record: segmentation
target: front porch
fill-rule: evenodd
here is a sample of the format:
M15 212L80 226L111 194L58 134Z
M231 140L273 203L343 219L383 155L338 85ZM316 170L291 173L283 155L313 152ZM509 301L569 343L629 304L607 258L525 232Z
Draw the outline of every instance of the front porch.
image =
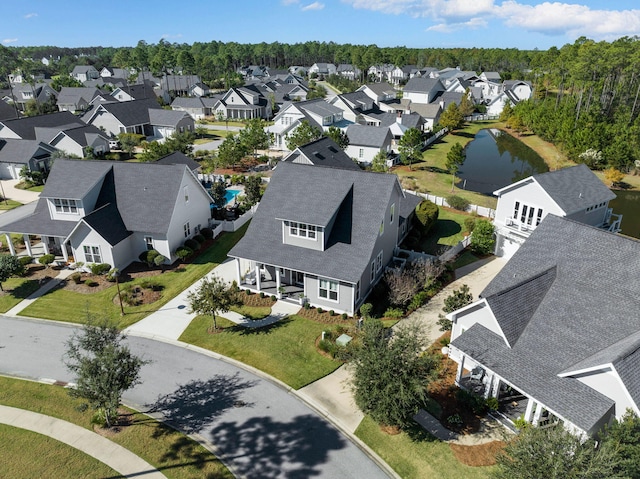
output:
M56 262L69 263L71 253L67 243L64 242L64 238L51 236L41 236L25 234L22 235L24 250L18 251L10 233L4 233L5 243L9 251L12 256L29 256L35 258L45 255L54 254Z
M304 274L300 272L257 263L254 266L250 271L243 275L241 274L239 261L236 261L237 269L237 281L240 288L244 289L248 289L253 292L276 296L279 299L293 299L296 301L305 296L304 285Z

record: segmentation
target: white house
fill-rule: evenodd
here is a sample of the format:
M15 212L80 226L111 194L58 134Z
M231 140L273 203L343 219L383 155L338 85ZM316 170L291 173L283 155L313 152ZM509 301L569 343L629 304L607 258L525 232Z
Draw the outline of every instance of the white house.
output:
M377 154L381 152L390 153L392 145L393 135L388 126L374 126L354 124L348 127L346 131L349 140L349 144L345 150L346 154L355 159L360 163L366 165L370 165Z
M403 90L403 99L409 100L413 103L418 103L429 104L440 94L445 91L445 88L439 79L437 78L414 77L408 81Z
M640 415L640 385L638 373L640 362L640 329L637 294L640 289L640 241L551 214L546 216L524 244L482 292L477 301L446 316L453 321L449 357L458 363L456 384L485 397L497 397L499 405L498 414L510 425L520 417L536 426L558 423L578 435L593 435L615 418L620 419L628 409Z
M622 215L614 215L608 205L615 195L585 164L532 176L495 191L498 201L494 223L496 232L496 255L510 257L525 241L549 213L590 225L607 229L613 232L620 231Z
M140 253L148 249L155 249L171 262L176 260L175 250L202 228L209 225L211 198L188 167L183 164L131 163L123 162L57 159L53 164L47 183L32 214L2 227L4 234L15 233L24 234L27 253L31 256L29 236L34 235L40 236L46 253L54 253L69 262L71 256L76 262L93 263L107 263L121 270L137 259ZM10 241L11 254L16 254Z

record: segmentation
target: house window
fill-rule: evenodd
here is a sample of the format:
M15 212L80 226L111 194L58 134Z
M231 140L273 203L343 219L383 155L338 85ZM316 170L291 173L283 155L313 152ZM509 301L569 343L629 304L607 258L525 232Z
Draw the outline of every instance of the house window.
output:
M362 159L364 156L364 150L365 149L361 148L359 150L359 159Z
M338 301L338 283L333 281L321 279L319 281L319 289L318 296L321 298L328 299L332 301Z
M383 253L382 251L381 251L376 258L375 265L376 263L376 272L378 272L382 269Z
M539 225L542 219L543 213L543 209L531 206L525 205L527 204L520 205L520 202L515 202L514 213L514 218L517 222L518 218L521 224L531 226L535 226Z
M380 226L379 235L382 236L384 232L384 219L383 219Z
M191 235L191 231L190 224L189 222L186 222L183 227L184 231L184 237L187 238Z
M186 204L187 202L188 204L189 200L188 186L184 186L183 190L184 194L184 198Z
M292 222L290 224L290 235L300 237L311 239L316 239L316 226L302 223Z
M86 263L102 263L102 260L99 246L84 245L83 248Z
M395 203L391 205L390 212L390 224L393 224L395 211Z
M149 236L145 236L144 239L146 246L147 250L152 250L153 248L153 238Z
M355 286L355 292L354 294L356 303L360 298L360 282L357 282Z
M77 204L76 200L66 199L55 199L53 200L56 212L63 213L70 213L77 214L78 210Z
M371 275L370 279L372 283L373 282L375 278L375 276L376 268L375 270L376 263L374 260L371 264Z

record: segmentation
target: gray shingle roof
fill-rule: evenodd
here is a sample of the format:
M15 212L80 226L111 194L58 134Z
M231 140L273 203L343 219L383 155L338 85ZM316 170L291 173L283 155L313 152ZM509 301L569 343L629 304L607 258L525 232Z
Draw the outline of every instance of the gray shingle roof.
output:
M148 113L149 113L149 121L151 125L158 126L163 126L176 127L179 122L185 118L185 116L190 117L186 112L170 110L160 109L150 109Z
M107 103L96 105L83 116L83 120L90 121L97 108L101 108L112 114L116 119L126 126L130 126L150 124L149 111L155 109L161 109L160 105L155 100L147 99L113 103Z
M62 87L62 88L58 95L57 104L72 104L77 105L81 99L88 103L96 96L99 94L98 88L79 87Z
M364 85L367 87L377 95L380 96L387 94L395 94L395 89L389 83L385 82L381 82L379 83L371 83Z
M613 345L624 346L629 352L634 344L625 344L626 339L640 331L638 319L640 282L640 242L632 239L549 214L480 295L485 298L497 297L512 289L524 291L522 296L512 295L511 306L525 316L532 315L528 321L512 320L514 313L505 307L495 309L498 322L520 330L511 349L499 338L500 348L489 343L485 332L473 337L479 329L471 328L454 341L454 345L473 356L479 353L488 368L501 368L507 379L587 431L597 422L599 413L606 409L608 403L596 393L578 393L573 378L559 378L559 374L591 365L605 358L612 358ZM640 387L635 378L630 378L637 365L632 363L630 354L619 360L625 386L640 405ZM537 309L526 305L526 301L538 302ZM554 267L556 274L553 282L549 273ZM547 275L547 280L535 280Z
M363 272L368 267L385 209L393 189L399 187L397 178L393 175L331 168L322 168L285 162L281 162L274 171L272 178L246 234L228 255L323 276L352 283L359 281ZM284 217L314 224L322 224L336 212L338 214L325 251L318 251L282 243L282 222L277 219Z
M81 120L70 112L65 111L42 115L9 120L5 120L1 123L14 132L23 139L35 140L36 136L35 127L66 129L69 125L79 126L86 125Z
M404 88L404 92L415 92L426 93L436 89L445 90L441 82L438 78L418 77L413 78L409 79Z
M316 166L319 166L360 170L360 168L333 140L327 137L323 137L319 139L297 148L296 150L282 160L293 162L300 155L304 156Z
M156 160L155 164L172 165L178 164L187 166L192 172L200 168L201 165L196 161L181 152L177 151L175 152Z
M9 119L13 119L17 118L17 114L15 108L4 101L0 100L0 121Z
M55 151L55 148L38 141L34 140L6 139L0 139L0 162L4 162L18 164L27 164L30 159L34 157L40 148L44 148L50 152Z
M349 139L350 145L365 146L380 148L389 143L391 139L391 134L388 127L384 126L378 127L365 125L353 124L348 127L346 132Z

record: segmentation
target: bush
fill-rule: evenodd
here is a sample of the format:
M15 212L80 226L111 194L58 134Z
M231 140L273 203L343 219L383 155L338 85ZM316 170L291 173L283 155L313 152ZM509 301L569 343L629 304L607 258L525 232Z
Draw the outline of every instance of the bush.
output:
M304 304L304 309L309 310L311 306L310 303L306 302Z
M415 223L418 228L420 235L425 236L437 221L439 214L439 209L436 204L428 200L424 200L416 207L415 218Z
M324 311L321 307L318 307L317 310L318 313L322 314Z
M456 195L452 195L448 197L447 196L446 200L449 206L454 209L462 211L466 211L469 206L469 202L465 199Z
M249 289L245 289L245 294L248 296L252 294L251 290Z
M271 295L271 299L274 303L277 299L278 298L274 295ZM308 303L305 303L305 309L308 309Z
M202 245L205 241L205 237L201 234L197 234L193 236L193 239Z
M140 287L144 288L145 289L149 289L153 291L160 291L165 288L164 287L164 286L154 281L149 280L145 280L140 283Z
M361 305L359 309L361 316L367 319L371 317L371 313L373 309L373 305L370 303L365 303Z
M81 282L81 273L77 272L76 272L71 275L71 277L72 281L76 284L80 284Z
M151 250L147 250L142 252L139 256L139 260L144 263L145 263L149 266L152 266L154 264L154 260L159 254L158 250L152 249Z
M199 250L201 246L201 244L197 241L193 239L188 239L184 241L184 246L190 249L194 252Z
M212 239L213 237L213 231L212 229L208 227L205 227L200 230L200 234L206 239Z
M181 246L176 249L176 255L179 259L183 260L192 254L193 254L193 250L190 248L186 246Z
M107 273L111 270L111 265L110 265L106 263L102 263L98 264L94 263L95 264L91 264L90 269L92 274L95 275L103 275Z
M473 233L471 237L470 248L472 252L481 255L487 255L493 253L495 246L494 231L494 227L492 223L485 219L477 220Z
M488 410L491 411L497 411L499 407L499 402L497 398L495 397L488 397L486 401L486 405Z
M97 282L91 279L87 279L85 282L85 285L89 287L95 287L99 284Z
M167 260L167 258L161 254L159 254L154 258L153 262L155 266L160 266L164 264Z
M464 220L464 224L466 231L471 232L469 233L473 232L476 222L476 218L472 217L469 217Z
M459 389L456 393L456 398L461 407L467 410L471 411L475 414L482 414L486 412L487 404L485 400L482 396L472 393L462 389Z
M402 309L396 308L389 308L384 312L384 317L394 319L400 319L405 316L404 315L404 311Z
M19 257L18 259L19 263L23 266L26 266L32 263L33 261L33 257L29 256L25 256L23 257Z
M119 270L116 268L112 268L107 272L106 277L107 281L111 282L115 282L118 274L119 274Z
M264 298L265 297L265 293L261 291L259 294L260 298Z
M329 313L330 316L335 316L335 312L334 310L330 310Z
M42 256L38 259L39 263L44 265L47 266L52 263L55 259L55 255L51 254L46 254Z
M343 320L347 320L348 318L348 317L347 313L342 313L341 318Z
M412 299L409 305L409 310L415 310L423 306L430 298L429 292L424 291L419 291Z

